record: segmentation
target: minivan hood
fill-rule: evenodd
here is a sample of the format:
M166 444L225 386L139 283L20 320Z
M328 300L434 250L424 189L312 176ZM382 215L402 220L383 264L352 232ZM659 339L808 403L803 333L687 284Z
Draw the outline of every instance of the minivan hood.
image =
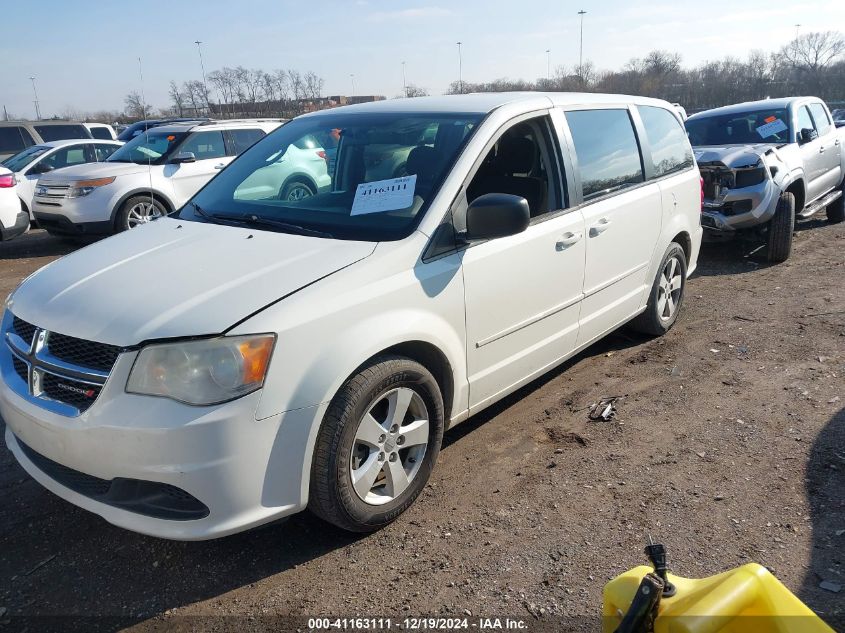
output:
M33 273L12 296L9 309L17 316L40 327L79 338L126 347L154 339L217 334L272 303L373 253L375 243L325 239L165 218L85 247Z
M40 179L43 183L54 182L67 182L121 176L147 172L150 166L133 163L111 162L103 162L101 163L90 163L61 168L44 174Z

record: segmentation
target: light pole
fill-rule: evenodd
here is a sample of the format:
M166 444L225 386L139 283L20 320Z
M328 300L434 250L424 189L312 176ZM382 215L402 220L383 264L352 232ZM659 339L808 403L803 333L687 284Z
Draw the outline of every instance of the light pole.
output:
M406 62L402 60L403 85L403 92L405 97L407 98L408 96L406 77Z
M210 114L210 106L208 96L208 92L206 76L203 59L202 55L201 48L202 41L197 40L195 43L197 46L199 58L201 66L203 81L204 91L204 95L206 100L207 114L211 115Z
M462 42L458 40L457 45L458 49L459 65L459 94L463 94L462 71Z
M547 55L547 81L550 81L550 49L548 49L545 51Z
M795 38L797 39L799 37L799 33L801 25L802 24L795 24L796 30Z
M580 28L580 35L579 58L579 75L581 75L582 81L583 84L583 30L584 16L587 12L584 10L580 10L578 13L581 19Z
M351 96L355 97L355 77L354 73L351 73L350 75L352 87L352 92Z
M41 120L40 106L36 88L35 80L35 76L30 76L30 81L31 79L33 89L34 97L34 103L36 115L36 120Z

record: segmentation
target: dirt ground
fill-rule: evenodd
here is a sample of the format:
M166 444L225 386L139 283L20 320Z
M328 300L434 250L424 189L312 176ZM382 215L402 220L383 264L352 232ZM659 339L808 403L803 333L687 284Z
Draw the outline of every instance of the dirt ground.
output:
M282 627L272 616L365 615L400 619L411 615L505 616L585 630L597 627L604 584L618 573L644 562L643 547L648 534L668 545L670 570L682 576L704 577L753 560L772 569L782 582L834 626L845 627L845 593L821 589L821 581L845 585L845 225L828 226L823 218L800 226L791 260L771 267L745 243L705 247L677 326L663 339L648 340L620 331L498 405L449 432L430 484L410 511L382 531L365 537L343 533L304 513L280 524L212 542L176 543L140 536L114 527L50 494L27 476L4 447L0 451L0 630L236 630ZM0 246L0 295L5 296L22 277L68 250L68 246L38 231ZM587 406L601 397L622 395L617 420L589 422Z

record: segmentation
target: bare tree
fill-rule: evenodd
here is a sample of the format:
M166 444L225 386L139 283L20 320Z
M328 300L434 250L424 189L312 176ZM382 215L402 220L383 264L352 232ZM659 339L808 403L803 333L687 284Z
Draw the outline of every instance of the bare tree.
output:
M143 99L140 93L136 91L132 91L124 98L125 110L128 117L134 119L144 119L149 108Z
M414 84L407 84L405 92L405 96L409 98L427 96L429 95L429 91L426 88L418 86Z
M311 99L319 99L322 95L324 80L311 70L303 76L303 88L304 98Z
M827 31L807 33L796 38L781 50L782 57L802 78L806 78L811 84L812 89L816 91L823 86L825 72L831 65L845 54L845 37L839 32Z
M175 81L171 80L169 88L169 95L177 116L182 118L185 104L185 96L183 92L180 92L179 88Z

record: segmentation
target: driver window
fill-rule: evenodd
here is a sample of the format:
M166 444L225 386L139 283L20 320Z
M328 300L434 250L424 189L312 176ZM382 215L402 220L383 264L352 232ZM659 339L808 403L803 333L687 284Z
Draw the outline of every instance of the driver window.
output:
M798 123L797 132L799 133L805 129L816 130L814 125L808 109L806 106L802 106L798 112Z
M179 149L180 154L189 152L194 154L197 160L201 160L225 157L226 151L222 131L205 131L192 134Z
M467 188L467 204L485 193L502 193L520 196L527 199L532 219L561 208L554 176L556 172L550 135L551 123L546 115L521 122L508 129L500 136L483 161Z

